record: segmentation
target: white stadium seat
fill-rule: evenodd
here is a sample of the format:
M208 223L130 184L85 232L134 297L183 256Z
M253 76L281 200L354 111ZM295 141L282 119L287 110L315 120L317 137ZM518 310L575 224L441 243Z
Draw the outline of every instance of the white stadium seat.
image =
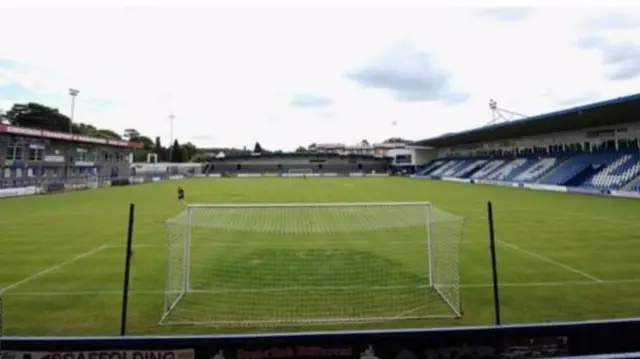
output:
M542 176L554 167L559 162L558 158L552 157L550 158L545 158L541 159L534 165L530 167L526 170L514 178L514 181L521 182L534 182L538 180Z
M472 179L484 179L485 177L493 172L506 163L506 161L504 160L493 160L485 165L485 166L471 176Z
M488 175L486 179L490 180L501 181L506 180L513 171L524 165L527 161L527 159L522 158L520 159L516 159L507 163L507 164L503 166L498 170Z

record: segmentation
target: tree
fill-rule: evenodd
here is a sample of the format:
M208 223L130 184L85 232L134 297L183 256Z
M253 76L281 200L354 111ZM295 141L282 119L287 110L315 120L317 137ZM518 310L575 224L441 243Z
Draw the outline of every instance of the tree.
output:
M87 135L91 136L96 134L97 130L95 126L83 123L72 123L72 132L78 134Z
M147 162L147 158L148 152L146 151L134 151L134 162Z
M192 162L196 162L200 163L209 161L209 156L205 154L198 154L194 156L191 159Z
M11 125L32 128L37 128L45 130L64 132L69 132L71 123L71 120L65 115L61 113L57 109L34 103L29 103L25 104L14 104L13 106L5 115Z
M307 150L304 146L300 146L294 151L297 153L306 153L307 151Z
M135 129L130 128L124 130L124 133L122 137L125 138L130 141L133 141L134 138L137 138L141 136L141 134Z
M180 163L183 162L183 158L182 149L177 139L175 139L171 149L171 155L170 162L176 163Z
M254 146L254 148L253 152L256 153L263 153L264 151L262 147L259 142L256 142Z
M158 162L165 162L167 161L165 149L161 146L160 136L156 137L153 152L157 154L158 158Z
M149 137L145 136L140 136L130 139L131 143L132 142L138 143L143 145L145 150L151 150L154 146L154 142Z
M384 142L389 143L407 143L412 142L405 139L403 139L399 137L393 137L388 139Z
M105 129L98 129L93 135L104 138L109 139L113 139L120 140L122 139L120 135L115 132L111 130Z
M190 142L188 142L182 145L182 152L183 158L182 162L187 162L191 160L197 153L197 149L195 145Z
M365 139L364 139L361 141L361 145L364 146L368 146L371 144Z

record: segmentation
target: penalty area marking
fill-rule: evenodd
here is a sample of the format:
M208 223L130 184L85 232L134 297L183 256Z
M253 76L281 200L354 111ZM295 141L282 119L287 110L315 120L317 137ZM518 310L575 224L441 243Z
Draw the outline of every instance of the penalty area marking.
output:
M496 239L496 242L504 246L528 255L551 264L569 271L582 276L591 280L598 283L603 283L603 280L587 273L576 268L567 265L557 261L550 258L536 253L522 248L513 244L500 240Z
M499 288L520 288L543 287L572 286L592 286L609 285L632 284L640 283L640 278L632 278L630 279L625 279L596 282L592 281L568 281L546 282L520 282L500 283ZM200 294L233 293L253 293L276 292L283 292L297 290L308 290L347 289L355 287L318 287L314 288L290 287L286 288L243 289L227 290L194 290L193 293ZM122 290L100 291L89 291L57 292L17 292L7 293L4 295L17 296L77 296L122 295ZM486 289L490 288L494 285L490 283L462 284L458 287L462 289ZM157 295L167 293L163 290L141 290L139 291L130 291L129 294L146 295ZM370 288L377 290L388 290L400 288L409 288L406 286L381 286ZM429 286L417 286L425 288Z
M107 248L107 245L103 245L93 249L75 256L67 260L45 269L30 276L26 277L21 280L8 285L7 287L0 288L0 294L6 295L6 292L30 281L38 278L49 273L59 269L69 264L94 254Z

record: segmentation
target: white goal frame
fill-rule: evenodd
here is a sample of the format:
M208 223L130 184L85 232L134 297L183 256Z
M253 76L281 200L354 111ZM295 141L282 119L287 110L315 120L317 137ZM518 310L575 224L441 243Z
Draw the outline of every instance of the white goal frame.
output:
M316 203L261 203L239 204L190 204L186 206L186 226L184 242L184 260L183 277L180 294L170 303L166 294L165 297L165 310L158 324L163 325L169 325L174 324L166 320L187 293L206 293L206 291L191 289L191 276L190 269L192 245L191 241L192 217L194 211L200 209L254 209L277 208L323 208L356 207L390 207L423 206L425 211L426 241L428 252L428 286L423 286L425 291L432 290L436 293L451 311L451 315L432 315L428 318L441 319L461 318L463 314L460 299L456 305L443 292L443 286L439 286L435 278L434 258L435 252L433 248L432 232L433 220L433 207L431 202L320 202ZM388 320L390 318L366 318L365 322ZM310 319L304 324L327 324L314 319ZM343 323L358 322L357 318L340 319ZM459 283L459 263L456 275L456 283ZM168 278L170 277L172 268L168 265ZM201 324L180 322L175 324ZM444 285L445 288L452 285ZM271 323L258 323L262 324L273 324ZM170 252L172 247L168 246Z

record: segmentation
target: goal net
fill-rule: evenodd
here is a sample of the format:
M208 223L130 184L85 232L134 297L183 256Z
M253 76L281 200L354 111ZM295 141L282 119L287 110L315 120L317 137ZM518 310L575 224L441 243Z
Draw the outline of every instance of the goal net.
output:
M437 318L461 317L459 278L459 249L461 241L463 218L437 209L429 203L327 203L305 204L217 204L190 205L179 215L167 221L168 247L168 275L165 292L165 303L160 323L228 327L254 327L332 325Z

